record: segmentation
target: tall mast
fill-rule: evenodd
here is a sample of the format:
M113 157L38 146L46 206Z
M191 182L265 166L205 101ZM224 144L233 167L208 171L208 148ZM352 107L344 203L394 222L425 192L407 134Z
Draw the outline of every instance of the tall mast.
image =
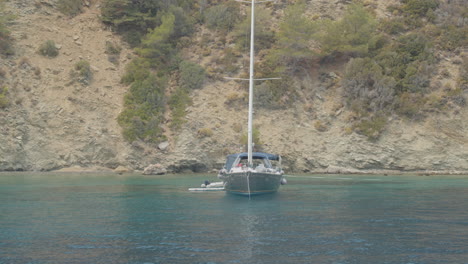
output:
M253 139L253 97L254 75L254 36L255 14L255 0L252 0L251 5L251 29L250 52L250 62L249 85L249 100L248 123L248 161L249 167L253 165L252 159Z

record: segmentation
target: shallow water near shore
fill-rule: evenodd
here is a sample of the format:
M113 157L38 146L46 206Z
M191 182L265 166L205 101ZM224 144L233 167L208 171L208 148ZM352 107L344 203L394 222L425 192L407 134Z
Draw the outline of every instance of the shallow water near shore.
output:
M249 197L232 196L223 192L187 192L188 187L198 187L204 180L217 181L215 175L175 175L155 176L78 173L0 173L0 263L219 263L416 263L468 263L468 176L394 176L360 175L293 175L288 178L288 185L282 186L277 194Z

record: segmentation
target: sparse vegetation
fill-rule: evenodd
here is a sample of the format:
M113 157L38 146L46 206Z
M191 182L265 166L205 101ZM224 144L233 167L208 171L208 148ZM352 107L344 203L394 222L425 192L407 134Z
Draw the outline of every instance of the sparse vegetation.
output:
M332 55L336 53L343 53L360 56L367 55L370 50L375 49L376 44L380 36L377 32L377 21L371 13L367 11L365 7L360 4L353 3L348 6L344 15L342 18L336 21L326 20L322 26L324 29L319 35L319 39L322 46L322 52L326 55Z
M9 106L10 103L7 97L7 95L8 89L4 86L0 86L0 109L3 109Z
M120 55L122 49L119 45L115 43L110 41L106 41L106 53L108 56L108 60L112 63L116 65L120 64L119 63Z
M330 128L327 125L327 124L320 120L316 120L314 123L314 127L317 131L322 132L324 132L328 130Z
M269 60L268 67L272 71L276 71L277 65L273 65L273 61L279 61L287 67L290 72L297 72L302 70L302 68L310 68L310 61L317 53L311 47L311 42L313 34L317 32L318 25L309 19L304 15L305 3L303 2L298 2L297 4L288 6L285 11L285 16L279 25L279 29L277 35L278 41L278 48L272 52L272 56Z
M197 134L199 138L211 137L214 134L212 129L210 128L205 128L207 127L203 128L202 128L198 130Z
M364 135L370 140L377 140L380 136L384 130L388 120L383 114L379 114L375 115L371 116L373 117L363 119L356 123L354 129L357 133Z
M7 27L7 23L13 19L11 15L5 14L4 10L3 1L4 0L0 0L0 55L8 56L14 54L13 39L10 32Z
M40 46L38 51L41 55L52 58L58 56L59 52L59 50L56 46L55 42L52 40L48 40L45 42Z
M91 82L93 75L90 64L88 61L84 60L80 60L79 62L75 63L74 68L70 73L72 79L76 80L86 85L87 85Z
M256 8L255 17L256 22L255 31L255 52L259 52L261 50L270 48L274 44L275 40L275 34L271 28L271 11L261 7ZM242 21L235 26L231 34L235 40L238 49L246 53L249 49L250 38L250 34L251 16L249 11L247 15Z
M184 89L188 90L188 91L202 88L205 78L205 70L200 65L187 61L183 61L179 64L179 68L180 76L179 85Z
M171 118L172 116L171 128L176 130L180 129L183 124L186 121L184 120L186 108L190 103L191 105L191 98L190 98L188 90L181 87L178 87L174 93L173 91L173 93L169 99L169 106L171 110Z
M237 107L237 108L242 105L245 105L248 99L248 95L247 93L231 92L226 97L225 104L230 107Z
M263 144L260 138L261 138L261 135L259 130L255 127L253 127L252 136L252 140L253 142L257 148L261 146ZM247 145L248 143L248 135L246 131L241 137L240 139L240 143L243 145Z
M204 13L206 24L210 29L224 31L224 32L232 30L238 21L240 16L240 11L239 4L235 2L229 1L227 3L223 4L216 5L207 9Z
M75 16L81 13L83 8L83 1L81 0L58 0L57 5L58 10L64 14L71 17Z

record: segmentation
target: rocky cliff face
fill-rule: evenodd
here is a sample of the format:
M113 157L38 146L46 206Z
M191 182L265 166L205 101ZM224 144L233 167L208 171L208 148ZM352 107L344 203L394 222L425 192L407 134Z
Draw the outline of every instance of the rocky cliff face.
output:
M0 170L52 170L76 166L114 168L124 166L134 169L142 169L150 164L159 163L173 172L193 171L201 172L220 167L227 153L240 151L240 138L247 117L246 108L226 104L227 95L233 92L242 93L244 85L218 79L210 79L203 88L192 93L193 103L187 110L187 121L179 132L169 135L169 141L159 146L136 142L131 144L124 141L116 118L121 110L126 87L120 84L125 65L133 55L117 37L100 23L98 2L93 4L82 14L70 19L56 12L51 1L10 1L6 2L8 10L18 15L11 29L16 40L16 56L0 60L0 66L6 73L2 80L9 88L10 107L0 111ZM284 158L285 170L289 172L353 172L377 170L417 171L422 170L450 172L468 171L468 110L466 106L441 114L435 114L419 122L397 119L390 122L386 131L377 141L371 142L366 137L347 131L351 114L341 104L340 87L324 88L326 80L319 81L318 74L311 74L311 79L297 86L308 86L314 94L309 101L298 100L297 104L286 110L270 110L258 109L255 113L255 126L260 130L263 150L281 154ZM93 78L86 86L70 76L76 62L83 60L90 62ZM39 46L47 40L54 40L59 48L59 56L50 59L37 53ZM111 61L106 53L106 42L118 43L124 48L119 58ZM187 56L203 65L209 63L209 59L187 51ZM340 65L322 70L329 73L330 78L340 78ZM214 47L212 53L216 57L216 50L224 47ZM204 130L212 131L208 134L199 132Z

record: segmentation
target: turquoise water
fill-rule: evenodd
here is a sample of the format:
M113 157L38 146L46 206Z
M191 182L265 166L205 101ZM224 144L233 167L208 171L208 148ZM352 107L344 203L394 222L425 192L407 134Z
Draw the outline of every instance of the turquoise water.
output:
M248 198L229 195L222 192L191 193L186 189L199 186L204 179L217 181L214 175L185 175L153 176L102 174L0 173L0 263L145 263L347 263L363 264L368 263L468 263L468 177L448 176L410 177L406 176L302 175L288 178L288 185L282 186L277 194Z

